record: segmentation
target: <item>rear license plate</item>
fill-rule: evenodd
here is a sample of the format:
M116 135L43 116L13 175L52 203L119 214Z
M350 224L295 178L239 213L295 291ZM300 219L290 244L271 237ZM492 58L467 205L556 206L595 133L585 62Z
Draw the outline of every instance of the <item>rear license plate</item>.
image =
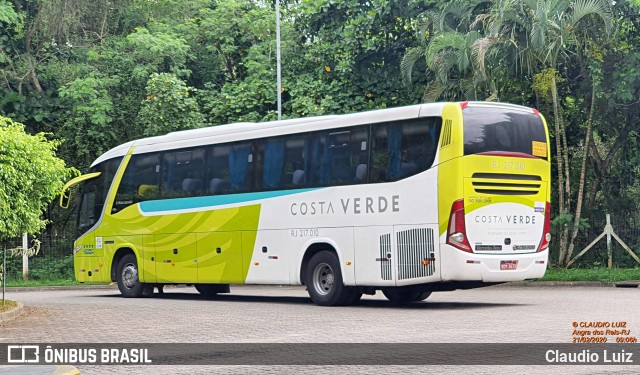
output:
M502 261L500 261L500 269L503 270L513 270L517 269L518 260L504 260Z

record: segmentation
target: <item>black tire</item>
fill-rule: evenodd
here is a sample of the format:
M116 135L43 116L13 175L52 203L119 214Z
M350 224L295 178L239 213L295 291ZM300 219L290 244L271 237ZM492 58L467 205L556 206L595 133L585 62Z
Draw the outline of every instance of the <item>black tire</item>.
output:
M129 253L123 256L118 263L116 270L116 278L119 290L124 298L135 298L142 297L145 291L145 285L139 281L137 260L134 254Z
M361 298L363 294L362 292L359 292L355 290L350 290L347 297L345 300L344 305L352 305L358 302Z
M432 293L432 291L422 291L414 301L417 302L423 301L427 299Z
M199 293L206 297L214 297L221 293L229 293L230 289L228 284L195 284L194 286Z
M144 297L153 297L154 293L153 291L154 287L154 285L152 284L144 284L142 295Z
M344 286L338 258L334 252L328 251L321 251L312 256L307 265L305 273L305 284L312 301L316 304L322 306L333 306L342 305L348 303L350 299L355 297L352 290Z
M426 300L432 292L428 290L418 289L411 287L396 287L394 288L388 288L381 290L385 296L391 303L400 305Z

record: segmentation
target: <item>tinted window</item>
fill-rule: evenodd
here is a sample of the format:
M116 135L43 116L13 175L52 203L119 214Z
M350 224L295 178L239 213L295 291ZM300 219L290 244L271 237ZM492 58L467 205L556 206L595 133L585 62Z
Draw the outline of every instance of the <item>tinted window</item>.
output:
M205 148L192 149L167 152L163 154L161 186L160 190L162 198L169 198L186 197L203 195L205 188L205 171L204 167L205 157Z
M367 175L369 160L368 135L369 125L314 133L310 134L310 153L308 182L312 185L317 186L367 183Z
M78 217L78 235L82 235L98 221L102 214L108 193L114 177L123 158L119 157L101 163L92 168L90 172L101 172L101 175L84 183L81 188L81 198L80 209Z
M115 213L132 204L147 200L159 199L163 196L161 192L160 165L161 154L157 153L150 154L141 154L132 156L120 183L112 210Z
M441 118L422 118L388 123L376 124L372 126L372 167L370 173L370 182L376 182L395 181L418 173L431 167L435 158L441 126Z
M296 134L287 136L258 140L258 164L256 182L256 190L288 189L302 187L307 185L307 174L308 170L307 161L308 135L304 134Z
M362 125L353 127L220 144L197 148L174 150L156 153L132 155L118 189L112 212L117 212L130 205L147 200L164 199L286 189L395 181L431 168L437 151L437 142L441 128L441 118L423 118L370 125Z
M207 160L206 187L209 195L213 195L246 192L251 190L252 181L251 174L251 167L253 163L253 147L252 142L238 142L236 143L215 145L209 149Z
M500 108L487 108L470 106L463 110L464 132L464 154L467 155L493 151L516 152L527 154L539 157L546 158L547 154L546 136L541 117L530 113Z

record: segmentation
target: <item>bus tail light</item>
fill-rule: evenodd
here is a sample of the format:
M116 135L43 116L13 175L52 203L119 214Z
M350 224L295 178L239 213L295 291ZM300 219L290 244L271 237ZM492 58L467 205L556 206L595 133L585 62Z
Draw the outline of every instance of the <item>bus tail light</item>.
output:
M550 202L546 202L544 224L542 238L539 245L538 252L543 251L548 249L550 242L551 238L550 229L550 218L551 212L550 214L551 209Z
M472 250L467 238L466 232L464 206L464 200L462 199L453 202L450 214L447 236L447 244L448 244L460 250L471 253Z

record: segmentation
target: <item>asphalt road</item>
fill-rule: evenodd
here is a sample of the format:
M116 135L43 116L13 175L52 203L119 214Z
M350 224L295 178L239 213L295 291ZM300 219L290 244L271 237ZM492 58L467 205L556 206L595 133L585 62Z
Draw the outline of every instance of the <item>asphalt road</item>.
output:
M632 337L640 338L640 288L624 289L608 287L572 287L500 286L473 290L435 293L426 301L406 307L391 307L381 294L364 297L358 305L344 307L318 307L311 303L303 287L232 286L232 293L213 300L203 298L191 287L166 288L163 297L140 299L123 299L115 289L10 291L7 298L24 302L28 313L17 319L0 325L1 342L86 343L192 343L207 342L230 343L516 343L570 343L574 338L574 322L624 322ZM399 366L373 367L369 366L243 367L184 367L76 366L84 373L208 373L315 373L319 372L348 373L542 373L639 373L640 366L553 366L514 366L499 368L488 366Z

